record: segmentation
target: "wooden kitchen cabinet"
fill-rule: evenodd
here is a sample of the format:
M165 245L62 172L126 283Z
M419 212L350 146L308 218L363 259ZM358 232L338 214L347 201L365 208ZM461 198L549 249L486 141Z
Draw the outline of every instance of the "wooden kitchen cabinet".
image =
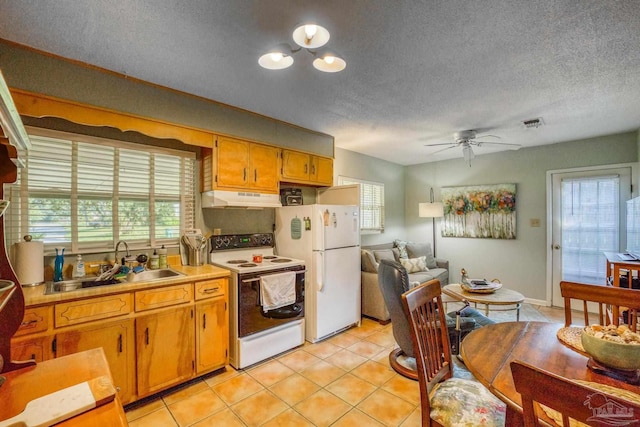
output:
M278 168L279 148L228 137L218 137L215 146L215 152L211 159L213 163L213 187L208 189L217 188L235 190L249 190L274 193L278 193Z
M224 297L217 297L196 304L196 373L198 374L224 367L227 363L228 351L228 322L227 305Z
M141 316L136 319L136 341L137 381L138 399L190 379L194 373L194 309L191 305L181 307L166 309L157 313Z
M45 336L33 337L27 336L16 339L12 339L11 344L11 360L17 362L30 360L34 360L38 363L47 360L52 359L54 356L52 345L54 337L49 335Z
M289 182L316 185L323 185L330 186L333 182L333 159L287 149L282 151L282 163L281 180Z
M91 349L102 347L104 351L117 390L121 401L125 404L131 401L135 391L135 344L134 323L133 319L117 321L97 324L90 326L68 330L56 334L56 357L59 357Z

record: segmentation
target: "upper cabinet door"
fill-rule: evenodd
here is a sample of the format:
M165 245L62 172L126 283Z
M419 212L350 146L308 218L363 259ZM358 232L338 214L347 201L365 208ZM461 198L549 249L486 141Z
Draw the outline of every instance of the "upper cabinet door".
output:
M285 179L309 181L310 165L310 155L305 153L287 150L283 150L282 177Z
M217 177L217 187L247 187L249 180L249 162L250 142L224 137L219 137L217 143L217 152L216 161L217 169L216 173Z
M310 180L318 183L323 184L330 186L333 184L333 160L329 158L325 158L321 157L313 156L312 159L310 175Z
M257 144L251 144L250 148L249 179L251 188L271 192L278 192L279 177L278 174L278 164L280 149L269 146Z

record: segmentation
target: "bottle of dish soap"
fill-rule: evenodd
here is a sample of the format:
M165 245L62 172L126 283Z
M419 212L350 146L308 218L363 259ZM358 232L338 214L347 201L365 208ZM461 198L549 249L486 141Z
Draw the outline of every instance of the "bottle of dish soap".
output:
M156 250L154 248L154 253L151 255L150 260L150 269L153 270L159 269L159 255L158 255Z
M83 262L82 257L79 253L76 257L76 263L75 263L72 275L73 278L81 278L85 277L86 274L84 260Z
M167 250L163 244L162 247L159 249L157 251L159 258L159 268L161 269L165 269L168 267L167 262Z

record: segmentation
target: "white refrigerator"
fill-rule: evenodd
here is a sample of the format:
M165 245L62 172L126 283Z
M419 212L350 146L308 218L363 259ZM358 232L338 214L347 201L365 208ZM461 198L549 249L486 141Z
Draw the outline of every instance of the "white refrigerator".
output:
M305 308L306 340L313 343L328 337L355 324L359 325L361 317L360 250L360 223L358 206L313 204L314 205L291 206L276 208L276 223L275 232L277 253L281 256L303 259L306 265L305 288Z

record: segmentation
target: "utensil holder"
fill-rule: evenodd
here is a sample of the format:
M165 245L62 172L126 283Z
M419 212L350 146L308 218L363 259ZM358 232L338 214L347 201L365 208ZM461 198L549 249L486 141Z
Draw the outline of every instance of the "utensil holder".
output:
M202 266L204 262L206 256L205 251L206 253L206 248L195 249L188 247L187 250L188 266Z

